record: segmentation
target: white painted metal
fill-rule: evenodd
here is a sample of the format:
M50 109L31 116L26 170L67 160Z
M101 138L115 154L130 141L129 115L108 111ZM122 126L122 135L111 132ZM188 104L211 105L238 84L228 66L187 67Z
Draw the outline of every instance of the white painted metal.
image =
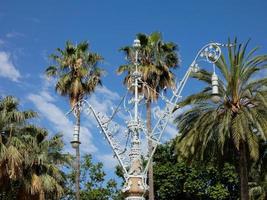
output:
M199 69L197 62L203 60L213 64L218 61L221 55L221 50L220 46L226 46L219 43L210 43L201 48L201 49L198 53L182 79L177 86L171 98L168 100L164 97L166 104L153 129L151 136L148 136L147 132L141 119L139 119L138 107L140 100L138 93L138 84L147 84L141 81L141 75L138 71L138 49L140 46L140 40L134 40L135 60L134 62L135 66L135 70L132 75L134 91L134 98L132 102L134 105L134 117L130 116L131 120L127 121L127 134L130 138L130 146L125 149L121 147L120 141L115 136L116 130L111 125L114 116L108 117L95 111L88 101L82 100L77 105L82 110L85 106L88 112L92 113L99 125L114 153L114 154L123 170L125 180L125 184L123 191L127 193L131 188L133 180L138 180L138 188L145 191L149 188L146 183L148 167L159 143L166 127L173 113L174 109L179 108L178 102L181 98L181 94L192 72L196 73ZM140 155L142 154L140 146L141 145L140 136L141 130L145 133L149 140L153 141L153 149L151 155L148 156L147 163L144 169L142 166L141 156L145 158L146 155ZM212 76L213 92L218 92L218 77ZM125 199L127 200L144 200L143 195L139 194L137 195L131 195ZM215 67L212 68L215 75Z

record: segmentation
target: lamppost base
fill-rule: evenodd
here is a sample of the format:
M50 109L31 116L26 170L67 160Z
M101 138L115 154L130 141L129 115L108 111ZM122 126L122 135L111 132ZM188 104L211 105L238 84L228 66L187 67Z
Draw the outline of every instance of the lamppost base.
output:
M127 179L123 189L122 190L126 198L124 199L127 200L145 200L145 198L143 197L146 193L148 189L148 187L146 184L145 177L142 175L130 175L128 179Z
M136 196L130 196L132 197L128 197L124 200L145 200L145 198L144 197Z

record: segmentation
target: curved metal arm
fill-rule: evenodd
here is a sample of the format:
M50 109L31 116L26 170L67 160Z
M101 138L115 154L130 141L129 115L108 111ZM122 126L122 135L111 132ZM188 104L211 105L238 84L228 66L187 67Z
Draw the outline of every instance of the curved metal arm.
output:
M221 50L220 46L226 46L220 43L216 43L212 42L213 43L209 43L202 47L198 52L194 60L193 59L193 63L195 63L199 57L206 58L206 61L210 63L216 63L220 57L221 55Z
M81 99L74 107L79 104L80 108L83 107L82 103L85 104L86 104L88 111L89 109L95 118L106 138L114 153L116 158L118 159L120 165L123 169L124 173L124 176L125 180L128 176L128 173L126 168L123 162L123 160L119 151L119 147L118 146L112 138L112 134L108 127L110 120L106 121L103 121L100 116L93 108L89 103L87 100ZM70 113L74 108L69 112L67 113Z
M151 138L149 138L153 143L154 141L154 146L151 155L149 155L149 157L148 161L144 170L144 174L146 174L151 161L153 156L162 137L164 131L171 117L173 110L178 107L177 106L178 100L182 97L180 96L184 88L184 87L188 80L192 72L197 72L199 69L197 64L197 60L200 58L204 58L207 62L214 64L217 62L221 55L221 50L220 46L226 46L220 43L216 43L212 42L207 44L200 49L197 54L193 61L186 72L183 78L180 82L176 89L171 98L166 105L166 106L162 115L158 120L156 124L153 129ZM215 69L213 65L213 69L215 73Z

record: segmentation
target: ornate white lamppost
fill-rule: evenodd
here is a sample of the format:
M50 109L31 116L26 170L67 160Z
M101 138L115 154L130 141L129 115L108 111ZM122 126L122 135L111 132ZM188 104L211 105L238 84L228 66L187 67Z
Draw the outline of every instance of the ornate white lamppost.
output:
M123 189L127 200L145 200L144 197L148 189L147 182L147 173L149 165L169 121L173 114L173 110L178 107L178 102L181 97L181 93L192 72L197 72L199 67L197 62L203 60L212 64L213 64L213 74L211 78L212 84L212 101L217 102L220 100L218 86L219 85L218 78L215 72L215 64L221 56L221 46L227 46L219 43L210 43L204 46L197 54L191 65L189 67L183 78L178 84L170 99L161 96L166 103L165 108L157 114L156 123L151 134L148 134L144 123L138 110L142 96L138 94L138 87L142 84L147 84L141 80L141 75L138 69L138 53L140 46L140 40L134 40L133 49L135 53L134 66L135 64L135 71L131 74L132 82L132 86L128 90L134 91L134 96L130 102L135 106L132 113L128 108L127 110L130 114L130 120L126 122L127 126L127 129L124 133L124 137L127 138L126 141L120 138L118 132L123 131L118 129L116 125L112 122L116 113L120 109L116 108L111 117L109 117L96 111L87 100L82 100L78 103L79 109L84 109L89 114L93 114L98 123L101 130L112 149L114 154L123 170L125 182ZM148 140L152 141L152 150L151 155L146 155L147 153L142 152L142 144L147 143ZM74 136L72 142L73 146L79 145L79 138L76 133L78 131L74 131Z

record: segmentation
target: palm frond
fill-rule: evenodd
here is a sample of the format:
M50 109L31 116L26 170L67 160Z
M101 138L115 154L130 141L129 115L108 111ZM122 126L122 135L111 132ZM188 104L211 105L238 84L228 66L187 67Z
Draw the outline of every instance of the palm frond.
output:
M179 107L186 106L190 108L186 110L177 117L174 122L176 123L181 135L177 144L178 151L185 157L191 159L195 157L202 158L216 154L218 155L228 151L229 145L239 153L241 143L244 143L248 149L249 157L257 161L259 157L259 141L262 139L266 141L267 135L267 94L266 90L267 86L266 78L262 78L256 79L254 75L266 67L267 64L266 55L254 55L258 48L254 48L246 55L249 41L243 44L238 44L236 39L234 39L235 47L228 47L228 56L227 61L223 54L216 64L220 71L221 78L219 82L219 88L221 100L217 105L210 102L211 94L210 95L211 86L204 88L201 92L191 95L178 103ZM211 73L202 69L197 73L192 74L192 77L201 81L209 85L211 84ZM230 45L231 41L229 38L228 42Z

